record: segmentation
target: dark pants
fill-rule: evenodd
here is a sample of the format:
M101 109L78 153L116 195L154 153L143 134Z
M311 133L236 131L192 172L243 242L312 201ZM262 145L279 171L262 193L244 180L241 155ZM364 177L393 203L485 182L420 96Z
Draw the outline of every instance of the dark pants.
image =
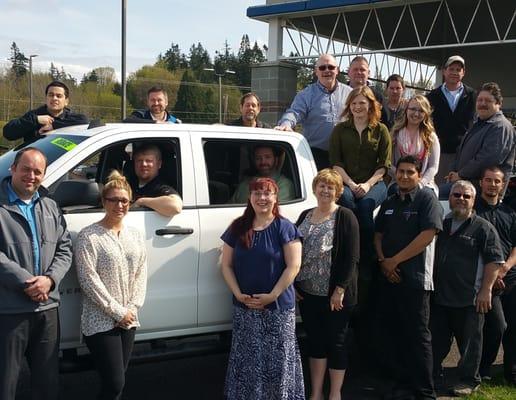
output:
M332 369L341 370L346 370L348 363L348 356L346 346L346 340L352 309L345 306L341 311L330 311L329 297L325 296L318 296L312 295L299 291L303 298L299 303L300 311L304 327L307 334L308 352L308 356L312 358L324 359L328 359L328 367Z
M359 279L367 281L371 281L374 266L375 254L373 243L374 229L374 223L373 214L375 209L386 199L387 193L387 187L382 180L372 186L367 194L361 198L355 198L353 193L349 187L345 186L344 191L337 203L353 211L355 214L359 223L360 233L360 254Z
M329 157L329 153L328 151L313 147L311 147L311 149L318 172L319 171L325 168L329 168L330 166Z
M431 311L430 325L432 336L432 340L434 367L434 375L439 375L442 370L442 362L448 354L450 350L453 337L456 338L461 358L458 365L459 371L459 377L462 382L471 385L480 383L479 368L482 352L482 332L484 320L484 314L477 313L474 306L462 307L450 307L434 304L432 304Z
M115 400L120 399L125 383L125 374L133 347L135 334L135 329L126 330L121 328L114 328L112 330L84 337L88 348L95 361L97 369L101 379L101 391L98 398L104 400L111 399Z
M485 316L483 331L483 335L482 356L479 370L481 377L491 375L490 368L496 359L506 327L506 323L503 310L501 297L497 295L492 297L492 308Z
M29 313L0 315L0 400L14 400L15 396L17 383L24 356L26 356L31 373L31 399L54 400L58 399L58 385L59 381L58 358L60 332L58 312L56 308L46 311Z
M507 328L504 334L503 340L504 354L504 375L506 380L516 386L516 285L515 285L504 293L502 300L503 308L507 324Z
M383 304L380 308L382 320L387 325L379 327L384 349L390 350L391 357L388 361L392 368L391 374L396 378L396 388L409 390L413 392L417 399L436 399L432 374L433 366L431 335L429 327L430 309L430 291L412 288L402 284L392 284L383 279L380 283L380 298Z

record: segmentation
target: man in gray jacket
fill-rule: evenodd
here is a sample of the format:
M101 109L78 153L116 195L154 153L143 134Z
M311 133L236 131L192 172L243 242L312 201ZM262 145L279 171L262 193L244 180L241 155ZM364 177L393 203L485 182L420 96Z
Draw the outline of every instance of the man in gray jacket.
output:
M472 182L479 182L483 170L491 166L498 166L509 180L512 175L512 171L515 160L516 146L516 137L514 128L510 122L503 114L501 110L503 98L498 84L491 82L482 85L476 100L476 110L478 118L471 128L467 131L460 144L452 170L446 177L448 183L439 188L441 198L448 196L451 184L459 180L468 180Z
M72 257L72 242L65 221L56 203L46 196L46 190L40 187L45 174L47 163L45 156L37 148L28 147L18 152L11 167L11 176L4 179L0 184L0 392L1 400L14 400L19 372L25 354L31 371L31 381L32 399L49 399L56 400L58 396L58 379L59 321L57 308L59 304L59 284L71 265Z

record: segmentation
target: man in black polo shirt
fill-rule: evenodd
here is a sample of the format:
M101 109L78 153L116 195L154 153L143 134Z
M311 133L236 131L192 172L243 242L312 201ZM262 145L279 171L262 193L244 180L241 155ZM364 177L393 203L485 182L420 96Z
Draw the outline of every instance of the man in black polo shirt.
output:
M508 383L516 386L516 251L516 214L511 208L500 201L505 185L505 177L503 172L499 167L495 166L483 170L480 182L481 194L478 198L475 206L477 214L492 223L499 235L505 262L501 267L495 283L491 310L485 315L482 359L480 365L480 374L482 378L490 375L490 367L495 360L503 337L504 353L504 374Z
M396 180L399 192L391 196L383 203L376 219L374 242L383 275L381 299L386 305L388 316L388 336L393 338L395 369L396 384L391 394L385 397L389 399L436 399L432 374L432 358L431 339L429 327L430 303L430 294L433 289L432 274L435 236L442 228L443 210L433 191L426 187L421 188L419 184L421 179L421 162L413 156L407 156L399 159L396 168Z
M442 374L442 362L450 350L453 335L456 339L462 357L458 365L460 381L452 389L453 394L459 396L468 395L477 390L480 384L479 367L482 350L482 332L484 316L491 308L491 291L501 266L504 261L499 239L494 227L486 220L476 215L473 209L476 192L472 182L460 180L452 185L449 200L451 213L445 217L442 232L438 234L435 262L435 290L431 313L430 326L432 334L432 343L434 359L434 375Z
M179 195L174 188L164 183L159 176L159 172L162 162L162 157L160 149L155 145L143 145L135 149L133 156L134 168L136 179L130 182L133 191L134 203L137 206L146 207L150 208L167 217L172 217L182 211L182 201Z

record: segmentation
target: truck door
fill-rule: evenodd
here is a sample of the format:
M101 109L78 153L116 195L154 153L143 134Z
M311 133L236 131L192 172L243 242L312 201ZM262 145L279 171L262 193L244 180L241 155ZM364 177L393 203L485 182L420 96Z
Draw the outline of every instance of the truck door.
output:
M148 277L145 303L139 313L141 327L137 331L137 340L142 340L188 334L188 330L197 327L197 281L199 254L199 218L195 203L195 178L189 137L187 132L168 132L166 137L161 135L151 136L151 132L126 132L117 140L110 138L108 145L104 140L89 146L87 155L83 152L58 170L67 172L62 176L53 175L52 180L57 184L50 187L59 198L59 182L70 178L101 182L112 168L121 169L125 175L131 172L131 149L143 143L155 143L163 153L163 162L160 173L180 194L183 200L184 207L182 212L170 219L146 208L131 208L124 220L125 225L136 227L143 233L147 252L148 264ZM60 309L62 325L62 348L75 347L80 339L80 291L75 273L72 269L66 277L61 287L63 297ZM77 203L63 208L69 229L74 238L82 228L100 220L104 214L100 204L95 207L83 207L79 197ZM95 171L88 177L81 177L81 171Z

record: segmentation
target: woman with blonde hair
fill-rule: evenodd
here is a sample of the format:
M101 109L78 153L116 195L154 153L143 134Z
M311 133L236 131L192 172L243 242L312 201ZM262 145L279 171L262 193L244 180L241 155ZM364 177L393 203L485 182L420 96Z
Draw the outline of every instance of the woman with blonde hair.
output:
M132 194L131 188L126 179L118 171L114 171L109 177L101 192L105 215L101 220L81 230L74 248L77 273L83 296L83 303L81 319L81 329L87 346L94 360L101 379L101 389L98 399L120 399L125 382L125 374L133 347L136 328L140 326L138 318L138 311L143 304L146 290L146 254L143 236L137 229L125 226L123 220L128 211Z
M328 168L320 171L313 180L312 188L317 201L317 207L303 211L296 224L303 236L303 252L301 269L296 279L297 296L307 338L311 380L311 400L322 400L324 378L328 367L330 380L329 400L340 400L342 387L348 362L346 340L350 319L357 300L357 267L359 255L359 228L355 215L349 210L336 204L343 191L342 179L336 171Z
M359 221L361 246L360 253L361 277L366 281L371 280L372 264L374 259L373 238L374 231L373 212L386 198L387 189L383 179L390 166L391 158L391 138L387 127L380 122L380 105L377 101L371 89L366 86L362 86L353 90L348 96L345 108L342 114L344 121L336 125L331 135L329 153L330 163L341 177L344 185L344 191L338 203L354 211Z
M396 165L397 161L404 156L411 155L420 160L422 166L421 175L421 185L430 187L438 195L438 188L434 180L435 176L438 171L440 155L440 144L433 125L431 117L432 108L429 102L425 96L421 95L416 95L409 99L407 106L402 117L395 124L392 130L393 156L392 166ZM389 189L389 194L394 193L397 187L394 183ZM391 167L389 173L395 179L395 168Z

